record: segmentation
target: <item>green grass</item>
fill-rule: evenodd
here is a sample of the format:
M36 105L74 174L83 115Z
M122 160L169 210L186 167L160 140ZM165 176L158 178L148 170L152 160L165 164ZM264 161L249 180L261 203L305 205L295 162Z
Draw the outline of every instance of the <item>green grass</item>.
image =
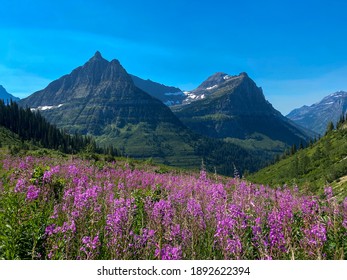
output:
M256 151L262 150L260 151L268 152L274 155L280 153L282 153L286 148L288 146L284 143L280 141L273 140L268 137L265 135L258 133L253 133L249 138L245 139L230 138L226 138L225 141L228 142L233 143L242 147L249 150Z
M293 155L287 157L274 164L248 176L247 179L253 182L258 183L267 184L275 186L286 184L291 185L298 185L301 189L309 191L313 193L323 193L323 187L328 185L333 187L335 193L342 197L347 195L347 130L346 125L337 130L333 130L323 137L316 143L305 149L300 150Z

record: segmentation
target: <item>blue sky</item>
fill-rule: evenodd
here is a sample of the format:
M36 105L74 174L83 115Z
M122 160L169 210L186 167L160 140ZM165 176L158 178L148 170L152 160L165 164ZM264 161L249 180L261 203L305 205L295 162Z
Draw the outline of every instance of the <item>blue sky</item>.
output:
M11 93L19 97L24 97L44 87L50 82L71 71L86 62L98 49L106 59L117 58L129 73L169 85L179 86L183 90L193 89L211 74L222 71L232 75L245 71L264 91L265 97L279 110L286 115L290 110L305 104L309 105L338 90L347 90L347 23L346 19L347 1L341 0L300 1L292 0L235 1L231 0L199 1L178 0L174 1L121 1L113 0L83 1L77 0L71 1L23 1L1 1L0 18L0 83Z

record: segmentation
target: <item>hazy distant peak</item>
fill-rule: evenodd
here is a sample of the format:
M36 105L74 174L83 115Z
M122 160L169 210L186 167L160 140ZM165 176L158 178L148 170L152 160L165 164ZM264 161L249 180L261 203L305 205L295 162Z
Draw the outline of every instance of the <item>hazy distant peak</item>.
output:
M8 93L5 88L1 85L0 86L0 99L5 100L3 101L7 104L10 100L17 101L20 99Z
M343 91L337 91L325 97L321 100L309 106L303 106L299 108L293 110L286 116L300 125L318 133L322 135L326 130L327 125L331 120L334 124L338 121L341 116L347 114L347 92Z

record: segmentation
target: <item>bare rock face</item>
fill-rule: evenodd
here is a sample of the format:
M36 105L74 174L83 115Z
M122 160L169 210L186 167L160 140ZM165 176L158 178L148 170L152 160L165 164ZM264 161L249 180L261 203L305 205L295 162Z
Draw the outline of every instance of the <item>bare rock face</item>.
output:
M183 127L179 120L173 115L169 109L158 100L153 98L149 95L136 87L131 78L118 60L106 61L98 51L94 56L86 63L82 66L77 68L70 73L49 84L46 88L31 95L20 102L20 106L27 106L33 109L41 110L42 114L51 122L73 133L76 132L84 134L100 135L104 134L106 128L109 124L116 128L121 128L128 124L137 124L141 122L147 122L156 127L161 122L168 122Z
M211 76L198 87L190 93L195 99L184 105L173 107L174 112L184 124L193 130L199 133L210 137L219 138L232 138L247 139L252 137L257 134L261 134L266 136L273 140L278 140L287 144L295 144L306 141L308 137L307 132L296 126L289 120L284 117L276 110L272 106L265 98L262 89L256 85L254 81L245 73L241 73L235 76L231 76L224 73L217 73Z

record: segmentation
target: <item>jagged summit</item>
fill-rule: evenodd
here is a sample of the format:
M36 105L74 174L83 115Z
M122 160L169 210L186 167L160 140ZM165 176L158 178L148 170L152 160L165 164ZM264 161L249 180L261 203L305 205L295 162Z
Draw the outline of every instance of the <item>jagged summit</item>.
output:
M96 51L94 55L94 58L99 59L103 58L102 57L101 53L98 51Z
M86 64L90 63L94 63L97 62L95 63L102 62L109 62L105 59L104 59L99 51L96 51L94 55L86 62Z
M131 78L127 73L118 60L108 61L101 56L100 52L96 52L94 56L89 59L84 65L76 68L70 74L62 76L61 78L52 82L44 89L33 94L27 98L23 99L21 103L22 105L36 108L42 106L58 106L77 99L89 99L106 95L109 97L123 93L127 90L134 90L135 86Z
M90 59L82 66L78 67L68 74L52 82L44 89L35 93L21 101L20 106L29 107L35 110L40 110L47 119L61 128L63 128L72 133L76 132L83 134L102 135L110 133L113 138L119 134L121 129L127 126L135 126L141 123L152 125L155 129L157 125L164 123L172 126L178 129L182 129L183 125L172 113L169 108L140 89L136 87L130 76L116 58L110 62L102 58L100 52L96 52L94 56Z

